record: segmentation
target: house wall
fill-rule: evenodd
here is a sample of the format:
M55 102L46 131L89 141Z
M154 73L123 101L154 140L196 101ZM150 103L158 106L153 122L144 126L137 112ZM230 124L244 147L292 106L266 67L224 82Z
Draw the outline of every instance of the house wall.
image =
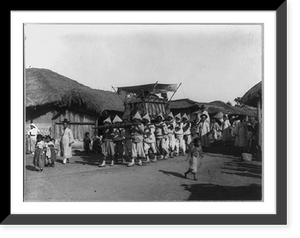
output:
M90 122L95 123L97 122L97 118L87 115L78 113L67 109L64 113L54 120L51 119L56 115L57 115L58 111L52 110L43 115L33 119L26 121L25 130L26 134L30 128L30 124L33 123L36 125L43 135L49 135L56 140L58 140L60 136L62 128L62 125L57 125L56 122L61 122L65 118L72 122ZM92 125L69 125L69 127L72 131L76 142L82 142L84 137L85 132L89 132L91 136L95 133Z

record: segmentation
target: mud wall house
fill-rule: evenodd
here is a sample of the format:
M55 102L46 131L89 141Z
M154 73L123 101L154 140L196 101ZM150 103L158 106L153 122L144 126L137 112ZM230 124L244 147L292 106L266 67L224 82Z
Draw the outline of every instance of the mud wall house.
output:
M261 81L255 85L245 93L241 99L241 102L244 104L257 108L257 114L259 129L259 136L258 140L259 146L262 146L262 138L263 124L262 111L263 107L262 100L262 81Z
M69 126L72 129L76 143L82 143L85 132L89 132L92 136L94 132L93 126L101 124L104 118L108 116L122 115L124 110L122 95L107 91L93 89L81 84L76 81L66 77L47 69L30 68L26 69L25 84L26 107L25 114L26 126L26 133L30 126L30 123L34 123L44 135L49 134L57 140L61 132L62 126L56 123L62 121L66 117L69 121L77 123Z

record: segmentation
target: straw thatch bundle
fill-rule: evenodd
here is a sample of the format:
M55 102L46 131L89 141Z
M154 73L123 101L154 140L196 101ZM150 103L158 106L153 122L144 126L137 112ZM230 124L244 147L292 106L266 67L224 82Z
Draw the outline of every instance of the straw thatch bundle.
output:
M105 110L118 111L124 111L124 107L123 103L124 95L119 95L116 93L107 91L92 89L73 80L47 69L30 68L26 70L26 107L50 107L48 106L67 107L75 110L84 112L91 115L100 114Z
M242 103L247 105L256 107L257 106L257 102L262 96L262 81L261 81L255 85L248 91L247 91L241 99L241 101Z

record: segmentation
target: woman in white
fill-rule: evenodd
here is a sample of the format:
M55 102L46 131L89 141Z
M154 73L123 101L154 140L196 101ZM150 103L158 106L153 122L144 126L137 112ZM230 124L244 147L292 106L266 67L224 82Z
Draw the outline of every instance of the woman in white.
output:
M209 118L208 113L204 113L202 114L201 115L201 121L199 127L199 135L201 139L201 145L204 152L207 152L208 148L209 146L210 148L210 141L209 137L210 131L210 123L208 119Z
M27 141L29 142L28 145L28 149L30 153L34 154L35 149L36 139L37 134L41 134L41 133L37 127L36 128L35 124L31 123L30 125L31 129L28 131L27 135L29 140Z
M223 116L222 131L222 140L224 144L225 145L229 143L230 143L231 139L231 125L228 119L227 115L225 115Z
M66 119L64 119L63 124L63 130L62 132L60 144L61 144L61 149L63 160L63 164L69 163L69 160L72 156L72 144L74 143L74 139L72 131L68 127L69 121Z

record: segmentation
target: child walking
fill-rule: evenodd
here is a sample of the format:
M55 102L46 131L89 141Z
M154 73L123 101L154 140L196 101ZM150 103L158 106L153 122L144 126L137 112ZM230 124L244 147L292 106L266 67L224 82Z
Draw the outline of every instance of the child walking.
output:
M196 180L197 180L196 175L199 168L201 167L202 163L203 153L201 145L201 139L196 137L190 145L189 151L187 157L187 159L189 163L189 169L184 173L185 179L189 173L192 173L193 175L193 179Z

